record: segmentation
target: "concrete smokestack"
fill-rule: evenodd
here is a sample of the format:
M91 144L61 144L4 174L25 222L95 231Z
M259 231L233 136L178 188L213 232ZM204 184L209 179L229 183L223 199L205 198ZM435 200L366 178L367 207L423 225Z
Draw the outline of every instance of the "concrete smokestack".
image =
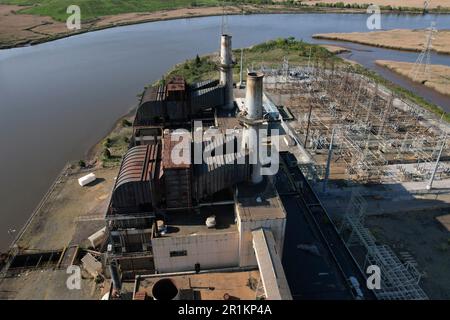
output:
M247 118L251 120L261 120L263 115L263 80L264 74L255 72L251 72L247 74L246 95L246 99L245 103L248 113Z
M248 145L250 149L250 157L252 160L252 182L256 184L260 183L263 179L261 172L262 165L258 153L260 147L259 134L259 130L261 126L261 122L263 119L263 79L264 75L261 73L251 72L247 74L246 93L246 99L245 103L247 110L247 117L248 121L247 126L248 134L247 132Z
M220 64L220 84L225 86L224 98L225 98L224 104L224 108L230 110L234 108L234 104L233 89L233 70L232 51L231 36L225 34L221 36Z

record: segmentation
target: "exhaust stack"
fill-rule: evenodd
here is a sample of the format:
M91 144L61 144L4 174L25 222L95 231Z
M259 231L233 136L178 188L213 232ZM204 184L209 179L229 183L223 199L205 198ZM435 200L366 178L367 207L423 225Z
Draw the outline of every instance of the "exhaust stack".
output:
M263 82L264 74L257 72L251 72L247 74L246 93L246 98L245 103L247 110L247 115L248 145L250 149L250 157L252 160L252 182L256 184L260 183L263 179L261 172L262 167L258 152L260 147L259 134L259 130L261 126L261 122L263 119Z
M224 109L230 110L234 108L233 85L233 72L232 70L233 66L231 46L231 36L224 34L221 37L220 63L220 84L225 85L224 94Z

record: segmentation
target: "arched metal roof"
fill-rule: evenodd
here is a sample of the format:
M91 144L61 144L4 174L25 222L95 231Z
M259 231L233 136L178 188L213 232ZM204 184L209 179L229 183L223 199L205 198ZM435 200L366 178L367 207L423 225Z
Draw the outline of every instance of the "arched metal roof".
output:
M117 178L114 190L118 189L123 184L130 182L149 181L154 178L156 161L158 157L159 144L155 145L142 145L131 148L126 154L123 159L119 174Z

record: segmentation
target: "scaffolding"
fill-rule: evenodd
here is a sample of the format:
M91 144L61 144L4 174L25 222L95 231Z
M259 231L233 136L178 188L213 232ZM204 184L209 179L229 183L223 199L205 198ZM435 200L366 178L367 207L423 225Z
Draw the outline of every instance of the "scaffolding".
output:
M380 268L381 276L381 288L373 290L379 299L394 300L424 300L429 298L421 288L419 284L421 276L415 265L410 259L404 263L396 255L389 246L383 245L378 245L374 237L368 229L364 226L367 204L363 196L358 191L353 190L352 195L347 210L340 228L341 235L345 240L345 234L348 230L350 233L346 242L347 246L350 248L357 246L365 249L365 260L363 264L364 271L370 265L375 265Z

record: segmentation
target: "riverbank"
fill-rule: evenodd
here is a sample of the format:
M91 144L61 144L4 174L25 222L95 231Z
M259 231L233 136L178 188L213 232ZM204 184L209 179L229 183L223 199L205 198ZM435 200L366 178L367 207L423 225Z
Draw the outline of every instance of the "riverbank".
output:
M316 3L323 5L328 5L351 6L363 6L369 3L384 7L401 8L404 10L409 9L424 10L424 0L408 0L404 1L386 0L371 0L370 2L366 0L306 0L305 4L316 5ZM447 0L434 0L429 2L427 9L430 10L437 9L441 8L442 9L450 6Z
M366 13L366 9L348 7L318 6L312 3L308 5L292 5L284 4L262 5L250 4L221 7L222 6L192 7L161 10L150 12L130 12L111 15L88 16L88 18L83 18L81 29L76 31L68 31L64 19L58 15L59 20L47 15L38 15L32 14L27 11L30 7L16 5L0 4L0 49L4 49L38 44L90 32L121 26L151 22L188 18L222 15L224 11L230 15L243 14L270 14L329 13L362 14ZM402 14L422 14L416 10L400 10L392 8L383 12ZM442 8L435 12L444 13L450 13L450 7L447 11Z
M418 30L396 29L395 30L368 32L340 33L314 34L313 38L318 39L340 41L346 41L366 45L390 49L419 52L424 48L427 37L427 30ZM450 54L450 30L440 30L433 35L432 51L442 54Z
M418 71L416 79L414 76L413 68L415 64L413 63L395 61L377 60L376 59L375 63L380 66L384 67L405 77L409 79L422 84L442 94L450 96L450 67L442 65L428 65L428 72L424 73L423 69Z

